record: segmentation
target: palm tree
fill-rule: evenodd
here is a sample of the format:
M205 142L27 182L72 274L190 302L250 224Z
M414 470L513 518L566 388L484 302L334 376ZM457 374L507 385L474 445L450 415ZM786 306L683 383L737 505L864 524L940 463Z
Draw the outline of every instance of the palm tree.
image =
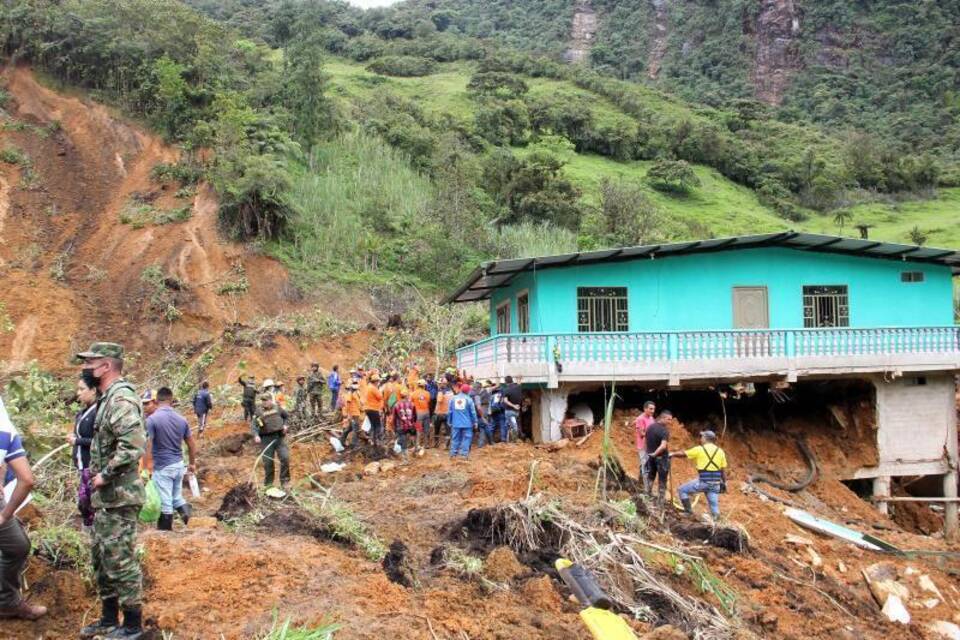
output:
M833 221L839 228L841 236L842 235L844 226L852 219L853 215L849 210L843 209L839 209L834 216Z

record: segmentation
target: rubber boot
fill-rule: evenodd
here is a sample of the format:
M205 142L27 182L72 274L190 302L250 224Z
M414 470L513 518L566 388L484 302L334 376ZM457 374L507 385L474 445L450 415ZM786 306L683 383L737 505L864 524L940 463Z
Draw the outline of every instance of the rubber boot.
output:
M684 512L688 514L692 514L692 509L691 500L688 498L680 498L682 504Z
M187 525L189 521L190 517L192 513L192 508L190 504L185 504L175 510L180 516L184 524Z
M109 598L102 601L102 612L101 619L93 624L83 627L80 632L80 640L89 640L99 636L104 636L114 631L119 626L119 604L117 598Z
M123 625L115 629L104 637L108 640L141 640L144 636L142 624L142 612L140 607L124 608L123 615Z
M161 514L159 519L157 523L157 530L172 531L173 518L174 518L173 514Z

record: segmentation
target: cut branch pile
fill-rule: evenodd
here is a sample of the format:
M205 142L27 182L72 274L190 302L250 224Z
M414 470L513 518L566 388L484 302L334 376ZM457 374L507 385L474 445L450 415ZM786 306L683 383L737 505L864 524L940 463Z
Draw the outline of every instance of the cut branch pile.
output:
M589 569L619 610L627 612L637 619L658 623L669 623L681 628L697 640L720 640L732 637L736 625L714 608L699 600L680 593L650 570L641 553L651 545L631 533L615 531L606 526L588 524L577 520L565 513L557 502L548 502L540 494L519 502L501 505L491 509L470 511L463 527L494 545L506 544L519 554L538 552L548 549ZM690 558L689 554L661 547L665 553L674 554L679 558Z

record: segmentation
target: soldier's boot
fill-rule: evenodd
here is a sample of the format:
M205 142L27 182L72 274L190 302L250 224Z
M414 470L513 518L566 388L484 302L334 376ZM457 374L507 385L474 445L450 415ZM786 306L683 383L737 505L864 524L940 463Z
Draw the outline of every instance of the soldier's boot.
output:
M692 514L692 509L691 500L688 498L681 498L681 502L683 506L683 509L686 514Z
M106 640L140 640L144 637L144 633L142 625L142 611L140 607L124 608L123 615L123 625L114 629L114 630L105 636Z
M180 516L184 524L187 525L189 521L190 517L192 513L192 508L190 504L185 504L180 507L176 509Z
M118 599L114 597L106 599L102 601L102 614L100 620L90 625L83 627L80 632L80 640L90 640L97 637L106 635L113 632L119 626L119 606Z
M173 514L161 514L159 519L157 523L157 529L165 531L172 531L173 519L174 518Z

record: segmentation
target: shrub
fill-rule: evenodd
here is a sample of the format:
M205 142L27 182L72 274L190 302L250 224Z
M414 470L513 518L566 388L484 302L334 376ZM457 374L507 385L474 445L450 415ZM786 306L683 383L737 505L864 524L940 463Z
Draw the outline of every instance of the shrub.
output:
M666 192L686 193L701 184L692 167L685 161L660 160L654 163L647 172L646 179L651 186L658 190Z
M374 61L366 67L368 71L382 75L401 77L414 77L430 75L436 69L436 63L432 60L426 58L411 56L385 56Z

